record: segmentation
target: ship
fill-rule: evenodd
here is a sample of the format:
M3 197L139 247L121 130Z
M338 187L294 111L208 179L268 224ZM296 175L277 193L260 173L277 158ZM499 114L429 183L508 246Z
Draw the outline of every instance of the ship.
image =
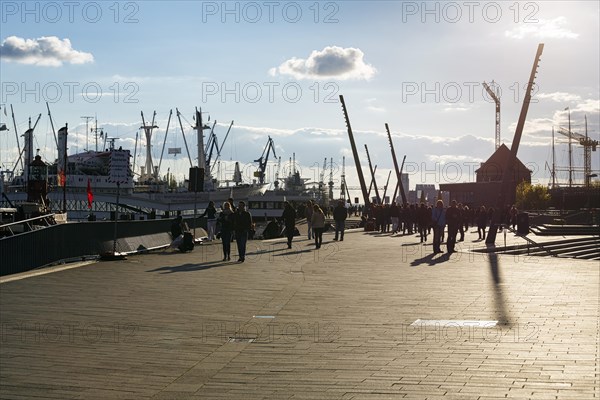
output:
M99 151L89 150L67 156L68 125L58 131L58 155L56 161L47 164L48 168L47 180L49 189L45 199L47 208L53 211L66 211L70 219L80 220L85 219L93 220L111 218L118 202L120 208L125 210L123 219L136 219L170 217L176 214L190 215L205 208L211 200L218 205L232 198L236 201L247 201L249 197L263 194L267 190L268 184L254 182L243 183L238 163L236 162L233 180L222 185L212 175L204 144L204 130L211 129L202 123L202 112L196 108L195 118L197 135L198 163L190 168L187 186L169 187L168 183L160 179L158 167L154 167L148 145L145 166L141 167L141 172L138 182L134 181L134 173L129 160L126 173L122 173L122 178L117 185L111 174L111 160L114 153L127 152L127 158L131 158L128 150L117 149L113 139L109 139L109 148ZM3 174L2 185L2 205L14 207L27 201L28 168L24 167L22 174L5 182L4 178L10 174ZM29 128L25 135L24 162L27 167L33 160L32 148L33 129ZM147 134L147 143L150 143L152 125L146 125L144 120L143 128Z

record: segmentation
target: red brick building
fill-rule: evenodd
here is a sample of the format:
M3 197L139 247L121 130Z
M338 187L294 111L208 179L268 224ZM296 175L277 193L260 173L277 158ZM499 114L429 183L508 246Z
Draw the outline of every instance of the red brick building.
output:
M476 182L472 182L445 184L440 184L440 190L450 192L450 199L471 206L469 207L482 205L496 207L502 181L503 169L510 154L510 150L503 143L492 155L488 160L481 164L480 168L475 171L476 177ZM513 203L517 184L523 181L531 183L531 172L517 157L514 167L514 178L511 185L511 191L507 197L507 203Z

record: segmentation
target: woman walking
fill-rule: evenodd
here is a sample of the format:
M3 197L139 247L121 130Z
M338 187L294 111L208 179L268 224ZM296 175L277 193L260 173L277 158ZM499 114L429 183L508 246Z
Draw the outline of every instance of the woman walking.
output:
M322 237L325 225L325 216L321 208L316 204L315 204L313 208L313 213L311 221L314 234L315 242L316 249L320 249L322 242Z
M477 215L477 224L479 239L484 241L485 237L485 232L487 224L488 216L485 206L482 205L479 209L479 211Z

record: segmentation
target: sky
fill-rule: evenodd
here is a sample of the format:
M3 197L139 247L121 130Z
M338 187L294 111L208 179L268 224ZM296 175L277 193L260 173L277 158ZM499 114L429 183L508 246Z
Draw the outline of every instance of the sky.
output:
M553 126L557 133L555 161L560 181L567 181L568 147L558 128L567 128L570 114L571 130L585 135L585 117L590 138L599 140L600 112L599 2L595 1L445 2L376 1L220 2L171 1L43 2L0 1L0 119L10 130L0 132L0 167L13 170L18 153L10 106L14 111L18 136L27 129L29 119L42 115L35 131L35 147L47 162L57 158L46 101L56 128L69 124L69 153L95 148L95 138L86 132L84 116L95 116L99 128L133 153L143 111L147 124L156 115L151 151L156 166L160 160L170 110L174 111L164 147L183 149L180 155L163 155L160 174L170 172L182 180L190 164L183 136L175 115L178 108L193 164L197 162L195 133L191 130L195 107L200 108L222 143L231 121L235 121L221 154L220 178L231 179L233 161L242 162L243 174L249 181L270 135L273 139L283 175L293 154L304 177L317 182L325 158L333 160L333 182L339 182L344 156L348 185L359 186L339 97L344 96L364 171L368 171L364 144L377 168L378 186L382 186L393 166L384 126L388 122L398 157L406 156L405 171L409 173L411 190L417 184L473 181L473 171L494 152L495 107L481 83L491 83L501 99L501 141L510 147L538 44L545 43L518 156L533 172L533 183L549 184ZM139 139L135 167L145 164L145 139ZM582 169L583 148L573 145L574 166ZM271 181L278 167L271 157L267 175ZM598 152L592 154L593 170L599 170ZM575 181L583 180L583 173L576 172Z

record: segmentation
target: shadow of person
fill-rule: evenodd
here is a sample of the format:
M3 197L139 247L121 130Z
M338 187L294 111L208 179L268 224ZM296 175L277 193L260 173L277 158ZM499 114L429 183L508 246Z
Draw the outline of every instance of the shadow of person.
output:
M440 263L448 261L450 258L450 254L446 253L440 255L435 253L433 253L421 258L413 260L410 264L410 266L415 267L420 265L425 264L432 266Z
M189 263L175 266L169 266L161 267L151 270L145 272L159 272L162 274L174 273L179 272L192 272L204 270L222 266L226 265L237 264L237 263L230 261L228 262L217 261L201 264L193 264Z
M510 317L506 308L506 301L501 284L502 284L502 280L500 272L498 255L494 252L494 246L488 246L488 250L492 251L488 253L490 269L490 273L492 280L494 293L493 299L498 321L500 325L511 326Z

